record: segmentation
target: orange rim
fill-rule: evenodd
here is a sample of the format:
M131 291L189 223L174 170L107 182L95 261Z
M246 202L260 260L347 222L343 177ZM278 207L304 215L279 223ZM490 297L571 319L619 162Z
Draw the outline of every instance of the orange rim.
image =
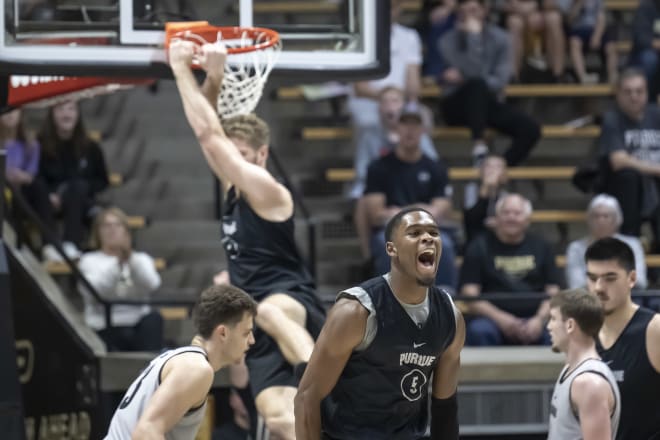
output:
M243 47L227 47L227 54L237 54L251 52L257 50L263 50L276 45L280 40L279 33L269 28L249 27L225 27L209 25L207 21L200 21L196 22L170 22L166 23L166 48L169 47L170 41L176 38L183 38L197 43L197 39L192 39L186 36L187 32L200 37L210 43L215 43L219 32L224 40L239 39L246 35L249 37L260 41L259 43Z

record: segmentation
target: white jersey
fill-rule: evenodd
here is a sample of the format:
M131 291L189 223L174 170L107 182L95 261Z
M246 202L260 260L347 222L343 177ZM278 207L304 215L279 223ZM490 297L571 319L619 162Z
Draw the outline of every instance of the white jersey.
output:
M192 346L187 346L167 351L151 361L136 380L131 384L112 418L105 440L130 440L138 421L152 396L160 384L160 378L163 367L173 357L183 353L193 352L201 354L206 358L206 353L200 347ZM194 440L205 413L206 401L201 406L190 410L165 436L165 440Z
M617 383L613 374L605 363L597 359L587 359L575 368L570 374L566 377L568 366L564 367L556 383L551 402L548 440L579 440L583 438L578 418L573 409L571 402L571 386L576 377L584 373L592 373L599 374L610 384L614 397L614 408L610 420L612 439L616 437L619 422L621 406L621 400Z

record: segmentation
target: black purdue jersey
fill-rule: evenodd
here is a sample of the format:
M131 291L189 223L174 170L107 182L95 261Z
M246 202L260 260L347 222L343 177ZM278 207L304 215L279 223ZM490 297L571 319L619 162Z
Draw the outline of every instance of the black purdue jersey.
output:
M635 313L612 347L605 350L597 340L597 349L602 359L611 369L619 386L621 397L621 416L616 440L660 440L660 375L650 363L646 347L646 333L648 325L655 313L651 310L640 307Z
M428 399L429 381L441 355L455 338L456 322L453 305L447 293L436 287L429 287L429 314L424 325L417 326L395 297L384 277L376 277L359 286L370 296L376 316L377 330L374 340L362 351L353 351L332 392L324 401L322 407L322 424L325 437L337 440L416 440L424 436L428 423Z
M243 198L237 196L234 186L229 191L225 200L222 221L222 243L227 255L229 273L232 284L246 291L258 300L273 292L284 292L314 289L314 284L311 276L300 255L295 243L293 216L282 222L270 222L260 217Z

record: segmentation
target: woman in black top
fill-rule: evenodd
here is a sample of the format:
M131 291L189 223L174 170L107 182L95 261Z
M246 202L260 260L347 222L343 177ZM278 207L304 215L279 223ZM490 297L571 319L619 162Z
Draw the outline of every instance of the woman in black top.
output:
M41 198L49 206L41 208L40 212L50 211L61 216L63 221L63 247L69 257L77 258L79 254L78 248L84 239L85 229L96 195L108 186L108 175L103 154L97 143L90 139L84 127L78 104L71 100L54 105L50 108L47 119L40 133L39 140L42 147L42 157L37 178L43 182L43 190L48 193L48 198ZM55 257L51 249L44 247L44 258ZM49 224L53 224L52 218L43 218Z

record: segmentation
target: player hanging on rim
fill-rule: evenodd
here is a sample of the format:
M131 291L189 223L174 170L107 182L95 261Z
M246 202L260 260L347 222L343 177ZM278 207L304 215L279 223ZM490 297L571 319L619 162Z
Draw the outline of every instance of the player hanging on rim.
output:
M227 253L231 283L249 292L259 303L256 321L255 344L248 353L246 361L251 377L251 385L257 407L271 433L284 440L295 439L293 405L298 382L293 368L308 361L324 319L324 311L314 291L314 283L295 246L293 217L294 209L291 193L266 170L269 136L267 124L254 115L242 115L220 121L210 102L215 102L222 83L226 51L221 45L206 44L199 49L192 42L176 41L170 45L169 58L187 118L201 146L207 162L221 182L225 197L222 225L223 244ZM208 76L201 90L190 70L194 56Z

